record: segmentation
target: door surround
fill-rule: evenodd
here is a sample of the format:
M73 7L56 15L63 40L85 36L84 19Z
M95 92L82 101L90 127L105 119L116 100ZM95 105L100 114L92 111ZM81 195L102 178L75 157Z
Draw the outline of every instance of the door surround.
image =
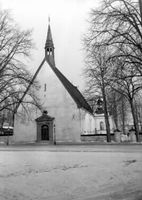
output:
M37 124L37 142L52 142L50 143L54 142L54 117L49 116L47 111L43 111L42 115L36 119L35 120Z

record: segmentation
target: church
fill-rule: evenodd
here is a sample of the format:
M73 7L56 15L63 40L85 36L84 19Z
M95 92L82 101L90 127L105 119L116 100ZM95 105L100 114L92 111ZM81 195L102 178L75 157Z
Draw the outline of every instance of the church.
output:
M93 115L93 111L81 93L60 71L56 66L55 62L54 49L54 45L52 37L51 28L49 23L48 28L47 37L45 47L45 56L44 63L38 72L36 78L40 84L40 90L38 91L38 95L42 104L43 109L42 113L38 109L31 111L30 119L25 118L23 119L19 118L18 113L20 105L15 116L14 125L14 134L10 142L37 142L58 143L62 142L73 143L80 142L80 136L83 130L83 126L85 114Z
M56 66L55 62L54 47L51 30L50 23L48 27L47 37L45 45L45 57L36 72L31 83L36 79L40 84L40 88L37 92L37 95L40 99L42 106L42 111L37 108L30 110L30 117L26 112L22 111L22 106L19 104L17 107L17 111L14 117L14 126L13 135L9 137L9 143L45 143L49 144L68 143L80 143L82 140L82 136L91 134L92 135L96 134L97 129L100 129L98 124L96 128L96 117L94 117L94 112L92 108L78 89L78 88L71 83ZM104 116L98 116L99 122L98 122L101 126L101 132L97 132L100 134L106 134L104 126ZM30 88L30 84L22 98L22 100L26 98L26 94ZM23 112L21 117L19 117L19 113ZM113 130L113 125L111 127Z

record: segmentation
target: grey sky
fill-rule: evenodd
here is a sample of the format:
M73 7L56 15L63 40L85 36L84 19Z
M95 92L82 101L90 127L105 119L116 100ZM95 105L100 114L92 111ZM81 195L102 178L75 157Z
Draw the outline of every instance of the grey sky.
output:
M83 82L83 78L81 76L83 65L83 54L82 50L81 39L87 28L87 22L86 22L90 8L97 7L99 0L0 0L0 7L3 9L10 9L13 17L20 26L25 29L29 28L33 30L33 38L36 45L36 49L37 50L33 51L32 60L29 64L33 69L33 73L36 70L42 59L44 55L44 45L47 32L48 22L48 17L50 14L51 22L51 28L54 42L55 46L55 54L56 66L76 85L82 87Z

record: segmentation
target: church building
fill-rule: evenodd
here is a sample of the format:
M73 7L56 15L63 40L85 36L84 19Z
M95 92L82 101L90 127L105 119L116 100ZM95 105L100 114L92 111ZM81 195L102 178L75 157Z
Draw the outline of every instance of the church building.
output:
M16 108L17 109L14 116L14 120L13 135L7 136L6 141L8 137L8 143L45 143L49 144L70 143L79 143L85 141L95 141L99 134L101 139L103 135L104 140L106 140L106 132L104 115L105 114L98 109L98 112L93 110L92 108L78 89L78 88L71 83L56 66L55 61L54 49L54 45L51 32L50 23L48 27L47 37L45 45L45 56L39 67L35 73L30 83ZM40 89L36 91L36 95L40 100L41 108L35 107L35 106L31 108L29 113L26 112L21 105L22 101L27 98L27 94L29 90L31 85L36 78L40 85ZM110 127L112 133L114 125L110 116ZM0 135L0 142L6 138Z
M50 24L49 23L47 37L45 47L45 57L35 78L39 81L40 85L40 89L37 93L37 95L40 99L42 106L42 114L40 110L36 109L31 110L30 116L29 118L25 112L25 117L21 118L18 114L21 110L21 106L20 105L15 116L14 125L14 135L10 138L11 142L37 142L58 143L62 142L71 143L81 142L81 135L83 131L83 126L86 113L92 116L93 111L77 87L72 84L61 72L56 66L55 62L54 49L54 45L51 32Z

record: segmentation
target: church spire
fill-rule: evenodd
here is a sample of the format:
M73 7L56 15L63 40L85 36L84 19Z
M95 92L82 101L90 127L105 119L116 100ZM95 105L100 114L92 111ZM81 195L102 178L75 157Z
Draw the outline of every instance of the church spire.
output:
M47 39L46 38L45 48L51 47L55 48L54 47L52 36L50 24L50 16L48 19L48 24L49 22L48 26Z
M54 45L52 37L51 29L50 24L50 17L48 20L49 24L48 25L48 29L46 41L45 46L45 56L48 63L52 65L52 67L55 66L54 55Z

